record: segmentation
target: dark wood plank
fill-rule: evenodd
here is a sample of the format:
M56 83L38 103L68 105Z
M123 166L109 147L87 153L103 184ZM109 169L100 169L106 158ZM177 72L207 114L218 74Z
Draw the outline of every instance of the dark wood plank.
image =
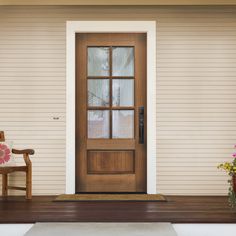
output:
M32 200L28 201L21 197L0 197L0 223L24 223L47 222L161 222L184 223L236 223L236 211L231 209L228 205L227 197L221 196L167 196L168 202L53 202L54 196L35 196Z

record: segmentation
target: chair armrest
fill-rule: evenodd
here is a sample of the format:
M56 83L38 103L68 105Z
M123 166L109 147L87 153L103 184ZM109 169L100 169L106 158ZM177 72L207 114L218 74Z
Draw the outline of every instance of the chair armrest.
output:
M36 152L32 149L26 149L22 150L12 149L12 153L15 154L25 154L32 155Z

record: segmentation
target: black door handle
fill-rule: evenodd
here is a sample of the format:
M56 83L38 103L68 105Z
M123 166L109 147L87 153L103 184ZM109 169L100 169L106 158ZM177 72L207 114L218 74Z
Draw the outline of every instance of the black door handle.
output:
M145 129L144 124L144 107L139 107L139 142L140 144L144 144L144 138L145 134L144 127Z

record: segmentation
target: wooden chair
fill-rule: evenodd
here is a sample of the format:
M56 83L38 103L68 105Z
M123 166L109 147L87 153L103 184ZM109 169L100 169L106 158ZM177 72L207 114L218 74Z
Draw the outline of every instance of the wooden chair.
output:
M30 160L29 155L33 155L35 150L29 149L20 150L12 149L12 153L15 154L22 154L26 165L24 166L6 166L0 167L0 173L2 176L2 194L3 196L7 196L8 194L8 189L21 190L27 191L26 192L26 199L32 199L32 164ZM26 187L22 187L8 186L8 175L9 173L18 172L25 172L26 174ZM0 131L0 142L4 142L5 140L4 132L2 131Z

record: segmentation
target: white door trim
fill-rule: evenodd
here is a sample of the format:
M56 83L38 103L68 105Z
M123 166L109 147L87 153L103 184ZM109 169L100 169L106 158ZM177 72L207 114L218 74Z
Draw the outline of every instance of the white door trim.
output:
M156 140L156 21L67 21L66 47L66 126L66 193L71 194L75 193L75 37L76 33L117 33L115 32L143 33L147 33L147 112L148 110L147 117L147 194L154 194L157 192L156 183L156 147L157 149Z

